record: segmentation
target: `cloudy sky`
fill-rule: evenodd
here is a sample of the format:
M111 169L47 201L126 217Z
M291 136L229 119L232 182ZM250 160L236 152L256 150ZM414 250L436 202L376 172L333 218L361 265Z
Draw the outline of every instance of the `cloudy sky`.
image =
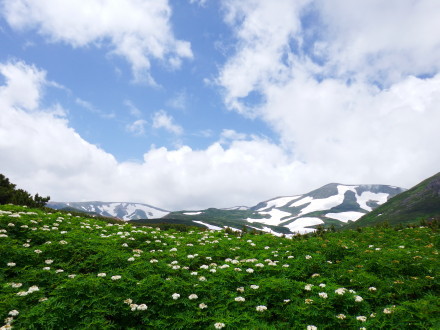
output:
M281 0L277 1L255 0L94 0L82 1L80 7L77 0L0 0L0 172L26 191L51 196L51 201L86 201L90 200L142 202L170 210L252 205L272 197L304 193L328 183L378 183L409 187L440 171L440 0Z

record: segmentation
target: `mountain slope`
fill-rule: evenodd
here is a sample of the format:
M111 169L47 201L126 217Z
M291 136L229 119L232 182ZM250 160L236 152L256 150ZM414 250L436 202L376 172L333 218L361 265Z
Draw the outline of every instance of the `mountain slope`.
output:
M405 189L386 185L346 185L335 183L331 183L305 194L301 195L279 197L259 203L252 208L210 209L195 211L187 211L171 212L161 220L174 219L190 224L203 224L207 226L214 226L222 228L226 226L240 230L244 225L249 229L255 229L282 234L302 233L313 232L317 225L341 227L349 221L355 221L385 202L390 198L404 191Z
M387 221L390 225L395 225L399 223L406 224L417 222L423 219L427 219L433 217L440 217L440 172L435 175L423 181L412 188L393 198L370 213L361 218L355 224L351 224L346 228L363 227L377 224Z
M74 209L83 212L93 214L98 214L102 216L118 218L124 220L160 218L168 214L170 212L147 204L137 203L106 202L92 201L94 202L49 202L46 206L56 209Z

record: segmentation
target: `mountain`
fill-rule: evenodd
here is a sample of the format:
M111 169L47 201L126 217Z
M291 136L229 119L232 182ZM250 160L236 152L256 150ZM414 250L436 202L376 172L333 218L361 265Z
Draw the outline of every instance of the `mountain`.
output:
M259 203L251 208L239 207L224 209L209 208L205 210L195 211L185 211L171 212L158 221L164 222L169 221L191 225L204 226L213 229L220 229L227 226L233 229L242 229L244 225L249 231L254 229L279 234L288 234L314 232L317 225L341 227L349 221L354 221L386 202L392 197L404 191L403 188L385 185L347 185L335 183L331 183L305 194L301 195L279 197ZM152 223L152 221L139 220L136 222Z
M421 220L427 220L430 218L440 218L440 172L435 175L423 181L412 188L392 198L387 202L361 218L355 224L351 224L346 228L362 227L375 225L380 223L387 222L391 225L417 223Z
M113 202L104 202L94 201L92 202L51 202L47 203L47 207L58 209L78 211L90 214L97 214L102 216L118 218L124 220L160 218L168 214L170 212L147 204L137 203Z

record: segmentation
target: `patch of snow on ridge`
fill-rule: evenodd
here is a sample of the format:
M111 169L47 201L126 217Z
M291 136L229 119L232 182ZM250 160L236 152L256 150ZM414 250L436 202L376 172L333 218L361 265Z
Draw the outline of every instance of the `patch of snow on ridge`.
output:
M372 212L372 208L366 204L369 200L375 201L380 205L385 203L388 199L389 194L385 193L375 193L367 191L364 191L360 196L356 194L357 202L361 208L366 210L370 212L371 210Z
M355 221L357 220L365 214L366 213L351 211L348 212L333 213L329 213L325 215L325 216L329 218L335 219L343 222L346 223L351 220L351 221Z
M316 231L316 229L312 228L305 228L308 227L317 225L325 223L321 219L314 217L302 217L304 218L299 218L290 224L283 226L287 228L292 232L302 234L308 233Z
M198 215L202 213L204 213L200 211L198 212L185 212L182 214L187 215Z
M201 221L199 221L193 220L194 224L195 223L201 224L207 227L208 229L213 230L222 230L223 228L209 224L205 223Z
M302 199L292 204L292 206L298 206L302 205L306 203L311 203L300 211L299 216L307 214L313 212L317 211L328 210L339 205L343 203L344 199L344 194L348 191L352 191L356 193L354 189L358 186L353 186L337 185L338 193L339 194L331 196L327 198L319 199L315 199L309 196Z
M280 197L266 202L266 206L262 209L266 209L274 207L277 208L282 207L286 205L292 201L297 199L301 197L302 196L290 196L286 197Z
M244 220L247 221L251 223L256 222L268 225L272 225L275 226L281 223L282 221L281 219L288 216L291 216L291 214L277 209L273 209L267 212L258 212L259 214L264 215L269 215L270 217L271 218L256 219L248 218Z

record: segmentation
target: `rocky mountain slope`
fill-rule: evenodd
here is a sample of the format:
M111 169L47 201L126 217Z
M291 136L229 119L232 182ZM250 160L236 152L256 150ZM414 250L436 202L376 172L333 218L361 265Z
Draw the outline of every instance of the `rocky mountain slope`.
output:
M111 202L104 202L94 201L92 202L49 202L46 206L56 209L68 209L75 210L91 214L95 214L107 217L113 217L125 220L160 218L168 214L170 212L147 204L137 203Z
M412 188L392 198L387 202L361 218L355 224L351 224L346 228L362 227L374 225L385 222L389 223L390 225L415 223L423 219L428 220L431 218L440 218L440 172L435 175L423 181Z

